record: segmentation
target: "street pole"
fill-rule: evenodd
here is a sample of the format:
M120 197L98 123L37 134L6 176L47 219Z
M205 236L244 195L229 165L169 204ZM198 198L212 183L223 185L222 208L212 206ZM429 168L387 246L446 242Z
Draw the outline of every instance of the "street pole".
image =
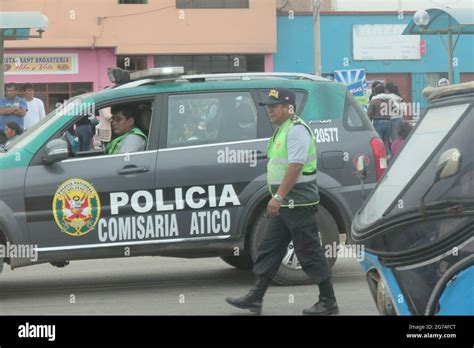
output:
M448 30L448 79L450 84L454 84L453 75L453 57L452 38L452 31L450 27Z
M320 18L319 14L320 10L320 0L313 0L313 18L314 40L314 56L315 74L321 77L321 62L320 41Z
M0 98L4 98L4 29L0 29L0 67L1 65L0 72Z

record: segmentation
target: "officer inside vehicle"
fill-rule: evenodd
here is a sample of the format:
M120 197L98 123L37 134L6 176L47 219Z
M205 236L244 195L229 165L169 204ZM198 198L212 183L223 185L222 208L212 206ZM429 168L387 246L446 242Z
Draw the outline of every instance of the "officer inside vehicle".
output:
M115 137L111 142L106 145L106 154L119 154L136 152L145 150L147 141L147 136L137 127L133 108L120 105L118 106L112 107L112 129Z
M239 298L227 298L226 301L233 306L260 314L263 302L263 298L269 284L277 272L292 239L296 255L304 271L319 287L319 301L311 307L302 312L306 315L326 315L338 313L338 308L331 280L331 272L319 239L316 217L317 207L320 201L316 180L317 160L315 139L312 130L295 113L295 94L288 89L271 89L267 99L259 105L266 105L271 122L278 126L268 146L267 184L273 196L267 206L268 221L266 234L258 248L253 270L256 277L256 284L247 294Z

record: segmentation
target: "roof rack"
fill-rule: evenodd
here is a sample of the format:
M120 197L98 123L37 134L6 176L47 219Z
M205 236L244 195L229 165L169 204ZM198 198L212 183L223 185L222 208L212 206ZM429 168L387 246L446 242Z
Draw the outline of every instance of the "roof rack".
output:
M434 100L451 95L469 92L474 92L474 81L465 83L450 85L442 87L426 87L422 92L424 97L431 101Z
M125 88L129 88L159 83L182 82L192 82L190 83L213 81L230 81L243 80L247 81L254 80L276 80L293 79L298 80L321 81L329 82L330 80L314 75L302 73L268 72L270 73L232 73L210 74L200 74L186 75L168 76L161 78L154 76L146 77L146 70L140 74L141 78L136 80L130 80L130 82L115 87L120 89Z
M192 82L193 80L206 81L215 81L238 80L260 80L264 79L293 78L300 80L321 81L328 81L330 80L315 75L300 73L271 72L270 72L268 73L234 73L212 74L207 74L185 75L181 76L178 80L187 80Z

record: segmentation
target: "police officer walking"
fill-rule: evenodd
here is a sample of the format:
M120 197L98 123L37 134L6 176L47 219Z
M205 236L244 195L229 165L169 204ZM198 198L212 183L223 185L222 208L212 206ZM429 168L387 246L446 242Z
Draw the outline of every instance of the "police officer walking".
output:
M295 94L288 89L271 89L266 101L259 104L266 106L272 123L279 126L268 144L267 181L272 197L267 206L268 221L266 234L257 251L257 256L253 269L256 279L256 283L249 293L239 298L227 298L226 301L233 306L260 314L264 295L271 281L277 272L291 240L297 257L304 271L319 287L319 301L311 307L303 311L303 315L321 315L338 314L339 311L331 281L331 272L319 240L316 214L319 201L318 187L316 182L317 158L315 139L312 130L295 113Z

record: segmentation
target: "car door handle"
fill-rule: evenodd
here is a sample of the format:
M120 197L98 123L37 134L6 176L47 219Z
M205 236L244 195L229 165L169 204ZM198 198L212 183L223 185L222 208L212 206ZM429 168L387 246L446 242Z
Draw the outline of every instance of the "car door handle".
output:
M267 154L261 151L257 151L257 160L263 160L267 159Z
M140 166L131 165L127 166L126 166L121 169L120 168L117 172L118 175L137 174L147 172L149 171L149 167L144 166Z

